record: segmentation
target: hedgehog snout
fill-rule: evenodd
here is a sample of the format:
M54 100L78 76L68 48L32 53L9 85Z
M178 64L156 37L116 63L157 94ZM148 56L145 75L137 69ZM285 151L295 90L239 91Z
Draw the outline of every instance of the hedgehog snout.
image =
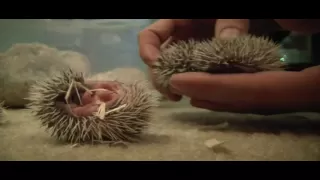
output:
M74 115L79 116L92 116L95 111L96 113L101 103L106 103L106 108L110 107L118 100L120 96L121 95L116 92L118 92L120 87L117 83L108 81L105 81L101 82L92 82L86 85L91 88L88 89L90 90L85 91L80 98L81 98L82 105L75 105L74 103L72 107L71 105L71 110Z
M91 84L91 90L94 90L85 92L83 96L82 97L82 101L84 105L94 103L92 104L96 104L102 102L107 103L107 105L111 104L116 101L119 97L119 94L116 92L119 91L120 86L116 82L112 82L104 81L106 82L101 82L93 84Z

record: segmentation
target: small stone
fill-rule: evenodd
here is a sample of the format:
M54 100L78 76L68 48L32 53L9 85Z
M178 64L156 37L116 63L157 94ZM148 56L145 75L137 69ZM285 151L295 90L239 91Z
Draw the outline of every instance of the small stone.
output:
M205 144L205 146L211 149L215 149L214 148L219 146L223 144L224 142L223 140L222 142L217 140L218 139L212 138L212 139L206 140L204 144Z

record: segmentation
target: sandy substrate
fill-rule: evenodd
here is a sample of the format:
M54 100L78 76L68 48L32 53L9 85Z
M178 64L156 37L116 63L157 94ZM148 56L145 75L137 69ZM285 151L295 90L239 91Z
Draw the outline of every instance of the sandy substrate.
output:
M144 136L140 144L131 144L128 148L120 147L110 147L106 145L99 145L93 146L89 145L76 147L59 143L40 127L40 123L36 119L32 118L28 110L8 110L4 119L9 121L6 125L0 125L0 160L221 160L320 160L320 135L316 132L320 132L320 115L311 113L267 116L243 115L228 113L219 113L191 108L185 102L182 104L172 104L168 103L164 104L156 111L157 115L148 131ZM221 147L213 150L208 148L204 145L204 141L214 138L220 141L227 141ZM215 130L213 125L219 123L229 121L229 126L225 129Z

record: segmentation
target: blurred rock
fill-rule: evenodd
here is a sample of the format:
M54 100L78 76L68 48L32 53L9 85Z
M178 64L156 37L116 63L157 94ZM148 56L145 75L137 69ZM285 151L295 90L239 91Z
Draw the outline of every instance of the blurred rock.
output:
M36 43L22 43L20 44L16 44L0 55L0 102L4 100L4 105L10 107L23 107L29 102L25 99L28 93L29 88L32 83L44 77L53 75L58 69L58 71L69 68L77 72L82 72L87 75L90 74L90 62L85 56L79 53L70 51L60 51L56 48L50 47L44 44Z

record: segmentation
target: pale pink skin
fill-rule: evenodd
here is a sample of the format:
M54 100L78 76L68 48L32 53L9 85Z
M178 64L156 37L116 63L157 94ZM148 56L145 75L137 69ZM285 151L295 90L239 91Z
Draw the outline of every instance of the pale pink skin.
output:
M89 89L104 89L103 91L99 90L100 91L93 91L92 94L90 92L86 92L82 95L81 100L83 105L82 106L73 104L70 105L72 113L77 116L89 116L93 115L94 112L97 112L98 108L101 105L97 104L100 102L104 102L106 103L106 107L110 107L120 97L119 92L121 88L119 83L111 81L99 81L95 82L88 82L87 85L89 85Z

